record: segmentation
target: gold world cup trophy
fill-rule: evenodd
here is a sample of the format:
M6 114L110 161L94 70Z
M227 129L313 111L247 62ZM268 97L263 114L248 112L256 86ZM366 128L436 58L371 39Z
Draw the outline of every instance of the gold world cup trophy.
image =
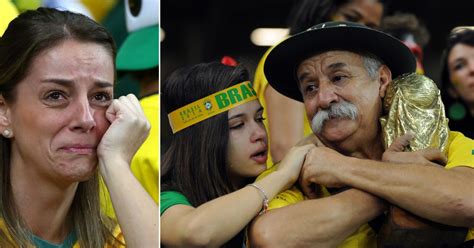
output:
M435 83L427 77L416 73L404 74L392 81L387 90L383 105L385 115L380 118L383 134L385 149L397 138L408 132L414 133L414 137L404 151L415 151L427 148L437 148L446 154L449 135L448 119L446 117L439 90ZM427 220L406 211L394 205L390 205L377 239L378 247L403 247L407 248L424 247L452 247L463 243L468 229L449 226Z

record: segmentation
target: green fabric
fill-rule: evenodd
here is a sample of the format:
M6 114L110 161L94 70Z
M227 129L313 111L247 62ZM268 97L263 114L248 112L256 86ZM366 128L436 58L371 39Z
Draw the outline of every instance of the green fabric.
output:
M112 8L104 18L101 23L111 34L115 42L117 47L120 47L123 42L126 38L128 34L128 32L126 28L125 5L124 1L117 1L116 5Z
M34 235L32 235L32 238L34 243L37 248L72 248L75 243L76 243L77 239L75 232L71 232L66 238L64 242L61 244L53 244L38 237Z
M165 191L160 193L160 216L169 208L175 205L183 205L192 206L184 195L178 192L174 191Z
M118 51L116 62L117 70L141 70L150 69L158 66L158 62L159 52L158 48L159 44L159 30L158 25L155 25L138 30L130 33L120 47Z
M465 118L467 112L465 107L459 102L456 102L450 106L448 111L449 117L450 118L457 121L461 120Z
M128 36L128 32L126 28L125 5L124 1L117 1L116 5L110 10L101 23L111 34L116 44L117 48L120 47L127 37ZM130 75L123 73L118 72L117 84L114 90L114 94L115 98L126 95L130 93L135 94L137 97L139 94L139 85L137 80Z
M124 96L131 93L136 95L137 97L139 96L140 88L139 82L129 73L118 73L118 79L116 83L116 87L114 89L114 98L119 98L120 96Z

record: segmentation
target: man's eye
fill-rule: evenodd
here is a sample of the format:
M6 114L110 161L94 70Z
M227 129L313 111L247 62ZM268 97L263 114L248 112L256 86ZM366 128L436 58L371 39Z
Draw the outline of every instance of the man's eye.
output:
M342 80L347 77L342 75L336 75L338 76L334 76L332 81L335 82L337 82Z
M307 87L306 85L305 92L306 93L310 93L316 91L317 91L317 87L314 85L308 85Z

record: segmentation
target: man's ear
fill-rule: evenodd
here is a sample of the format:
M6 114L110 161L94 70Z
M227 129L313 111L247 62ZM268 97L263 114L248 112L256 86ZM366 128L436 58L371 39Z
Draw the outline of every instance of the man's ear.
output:
M390 70L386 65L382 65L379 69L379 78L378 78L380 86L379 89L379 95L382 99L384 97L388 86L389 86L389 82L390 84L392 80L392 75Z
M6 102L3 96L3 95L0 94L0 133L7 128L11 126L11 122L10 111L9 105Z

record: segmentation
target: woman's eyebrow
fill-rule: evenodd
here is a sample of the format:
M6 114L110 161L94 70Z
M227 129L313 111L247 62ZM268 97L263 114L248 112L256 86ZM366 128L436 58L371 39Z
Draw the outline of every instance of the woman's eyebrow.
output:
M67 87L71 87L71 85L75 82L72 80L57 78L47 78L40 81L43 83L52 83L61 85ZM96 81L94 84L99 87L102 88L113 87L113 83L112 83L105 81Z
M240 117L244 116L244 114L242 113L238 114L237 114L228 118L228 120L234 119Z

